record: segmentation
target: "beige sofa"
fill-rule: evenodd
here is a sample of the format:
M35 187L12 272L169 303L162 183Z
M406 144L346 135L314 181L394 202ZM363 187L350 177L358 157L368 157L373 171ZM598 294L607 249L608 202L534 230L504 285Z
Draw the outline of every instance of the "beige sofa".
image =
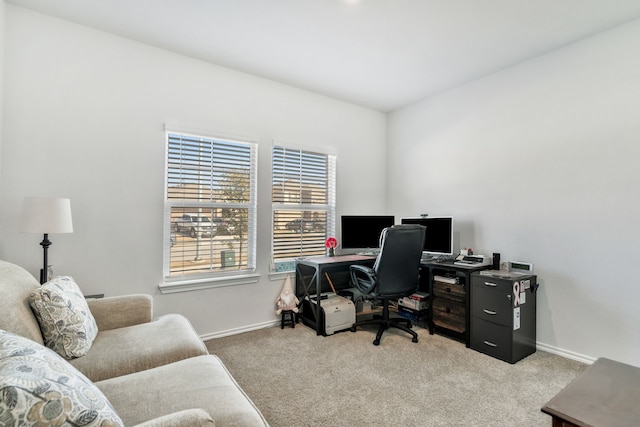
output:
M101 390L125 425L164 426L183 426L205 425L264 426L268 424L260 412L237 384L218 357L208 354L207 350L187 319L182 316L174 314L153 318L152 299L148 294L88 299L90 310L98 327L98 333L87 354L67 361ZM29 304L30 294L41 285L22 267L0 260L0 329L43 345L43 339L38 322Z

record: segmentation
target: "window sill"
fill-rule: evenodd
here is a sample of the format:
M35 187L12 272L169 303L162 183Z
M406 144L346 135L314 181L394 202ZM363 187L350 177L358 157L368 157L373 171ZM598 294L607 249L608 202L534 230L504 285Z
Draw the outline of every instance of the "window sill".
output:
M217 278L210 277L206 278L186 280L164 282L157 286L162 294L166 294L182 292L187 292L205 289L241 285L257 283L260 277L260 274L244 274L242 275L221 277Z
M285 271L283 272L270 272L268 277L270 281L276 281L281 280L290 275L291 279L295 280L295 271Z

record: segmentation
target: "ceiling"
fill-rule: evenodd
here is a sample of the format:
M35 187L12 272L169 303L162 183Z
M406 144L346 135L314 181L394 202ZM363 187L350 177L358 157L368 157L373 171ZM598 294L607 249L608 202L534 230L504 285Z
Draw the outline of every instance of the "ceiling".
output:
M636 0L7 0L7 2L195 58L381 111L390 111L640 17L640 1Z

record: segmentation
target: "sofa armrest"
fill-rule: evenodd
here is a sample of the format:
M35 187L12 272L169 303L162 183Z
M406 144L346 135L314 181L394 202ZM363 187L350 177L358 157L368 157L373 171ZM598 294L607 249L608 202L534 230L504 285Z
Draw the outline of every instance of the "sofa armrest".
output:
M204 426L210 427L215 426L215 422L205 410L201 409L196 409L194 408L173 413L150 420L137 425L136 427L181 427Z
M151 295L141 294L109 297L87 300L90 310L96 321L99 330L106 330L115 329L138 324L150 322L153 320L153 303Z

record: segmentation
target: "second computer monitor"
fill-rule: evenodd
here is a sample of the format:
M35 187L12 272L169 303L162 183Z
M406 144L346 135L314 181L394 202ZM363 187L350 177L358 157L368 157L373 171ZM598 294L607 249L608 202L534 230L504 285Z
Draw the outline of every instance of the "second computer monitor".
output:
M346 215L341 217L341 245L343 250L361 250L374 249L379 247L379 238L383 229L394 225L395 221L395 217L386 215L371 215L367 216L359 215Z
M453 255L453 217L421 217L419 218L403 218L401 221L402 224L418 224L426 227L425 238L424 242L423 253L430 257L447 256Z

